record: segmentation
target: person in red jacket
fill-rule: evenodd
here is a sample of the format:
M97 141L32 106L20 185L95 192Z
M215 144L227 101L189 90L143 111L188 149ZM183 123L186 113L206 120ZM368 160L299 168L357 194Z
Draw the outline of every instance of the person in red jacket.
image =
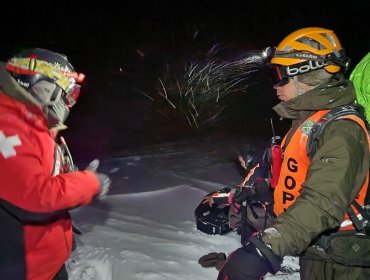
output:
M76 72L65 56L46 49L25 49L5 62L0 62L0 185L0 222L1 226L0 237L0 280L36 280L69 279L64 263L69 258L72 248L72 223L68 210L90 203L94 199L102 199L109 190L110 180L106 174L96 172L98 161L93 161L86 170L80 171L69 170L66 174L65 159L60 147L55 140L56 133L65 127L64 123L72 106L76 103L80 88L78 84L85 76Z

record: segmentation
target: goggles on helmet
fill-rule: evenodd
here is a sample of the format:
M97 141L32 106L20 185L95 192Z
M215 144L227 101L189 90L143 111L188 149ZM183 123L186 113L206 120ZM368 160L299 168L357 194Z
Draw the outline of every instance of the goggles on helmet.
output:
M72 107L76 102L80 93L80 85L77 84L77 82L82 82L85 76L81 73L71 72L66 69L64 69L59 65L53 65L45 61L36 59L31 57L32 58L13 58L6 64L6 69L18 75L39 75L43 77L38 80L38 82L45 80L46 81L54 83L57 87L57 88L53 90L49 89L52 93L50 97L49 104L52 104L59 100L62 94L67 106ZM38 83L37 82L32 85L27 86L30 88ZM57 90L58 87L62 90Z
M272 87L278 87L283 86L289 83L290 79L290 78L287 74L284 67L277 65L269 65L269 81Z
M71 107L75 105L80 94L80 92L81 86L77 84L74 84L70 91L66 92L66 93L64 97L65 102L67 106Z

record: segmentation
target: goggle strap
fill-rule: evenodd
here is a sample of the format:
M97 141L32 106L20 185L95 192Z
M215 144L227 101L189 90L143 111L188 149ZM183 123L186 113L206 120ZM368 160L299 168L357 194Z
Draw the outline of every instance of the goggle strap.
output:
M38 74L37 72L32 70L21 68L10 63L7 63L6 66L6 70L7 70L19 75L33 75Z
M7 62L6 67L7 70L19 75L31 75L40 74L36 71L27 69L16 66L14 64L8 63ZM66 77L73 78L78 82L80 83L81 82L85 79L85 75L81 73L73 72L63 72L63 73Z
M318 55L314 54L310 52L299 51L291 52L282 52L276 51L274 54L275 57L292 58L297 59L301 59L315 61L323 63L327 65L329 64L336 65L342 67L347 67L349 59L346 55L346 53L344 49L340 49L342 50L336 50L332 53L325 55L326 56Z
M80 82L84 79L85 75L81 73L63 71L62 69L58 70L54 69L48 62L42 60L38 60L33 58L13 58L6 64L6 69L16 74L21 75L30 75L41 74L51 78L55 79L58 85L65 91L71 82L69 78L73 78L78 81L76 82Z
M292 58L296 59L300 59L316 61L324 63L327 61L327 56L321 56L306 52L277 52L279 51L275 52L274 57Z

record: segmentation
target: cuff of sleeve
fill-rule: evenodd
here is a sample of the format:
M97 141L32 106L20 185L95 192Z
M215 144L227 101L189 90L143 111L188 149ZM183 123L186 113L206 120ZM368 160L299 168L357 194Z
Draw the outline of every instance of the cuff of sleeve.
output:
M98 194L99 194L100 190L100 182L99 178L95 172L87 170L83 170L85 171L80 171L84 173L85 173L90 180L91 180L90 183L91 187L94 191L94 196Z

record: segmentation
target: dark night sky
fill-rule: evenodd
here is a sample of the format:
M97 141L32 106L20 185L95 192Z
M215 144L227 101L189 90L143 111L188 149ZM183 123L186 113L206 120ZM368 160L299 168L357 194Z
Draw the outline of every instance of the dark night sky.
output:
M104 156L121 149L129 149L147 142L182 137L195 131L189 131L181 121L165 119L156 112L154 103L133 89L138 88L147 93L153 91L154 80L162 75L165 64L191 56L193 53L207 50L215 43L227 45L236 55L244 50L258 49L276 45L289 33L299 28L311 26L319 26L333 29L355 65L370 49L370 31L368 17L370 13L370 1L334 1L330 0L312 1L265 1L261 0L247 1L200 1L104 1L98 0L98 4L92 4L88 1L35 1L15 2L8 10L2 9L2 24L0 28L2 38L1 59L5 61L13 52L25 47L42 47L67 54L69 59L78 71L85 73L87 77L83 87L81 99L68 120L69 130L66 134L70 140L71 150L82 159L98 156ZM271 116L270 107L276 100L261 93L243 100L247 103L244 108L234 108L237 116L231 117L237 125L248 130L248 123L256 123ZM252 112L253 108L266 108ZM221 125L218 129L226 129Z

